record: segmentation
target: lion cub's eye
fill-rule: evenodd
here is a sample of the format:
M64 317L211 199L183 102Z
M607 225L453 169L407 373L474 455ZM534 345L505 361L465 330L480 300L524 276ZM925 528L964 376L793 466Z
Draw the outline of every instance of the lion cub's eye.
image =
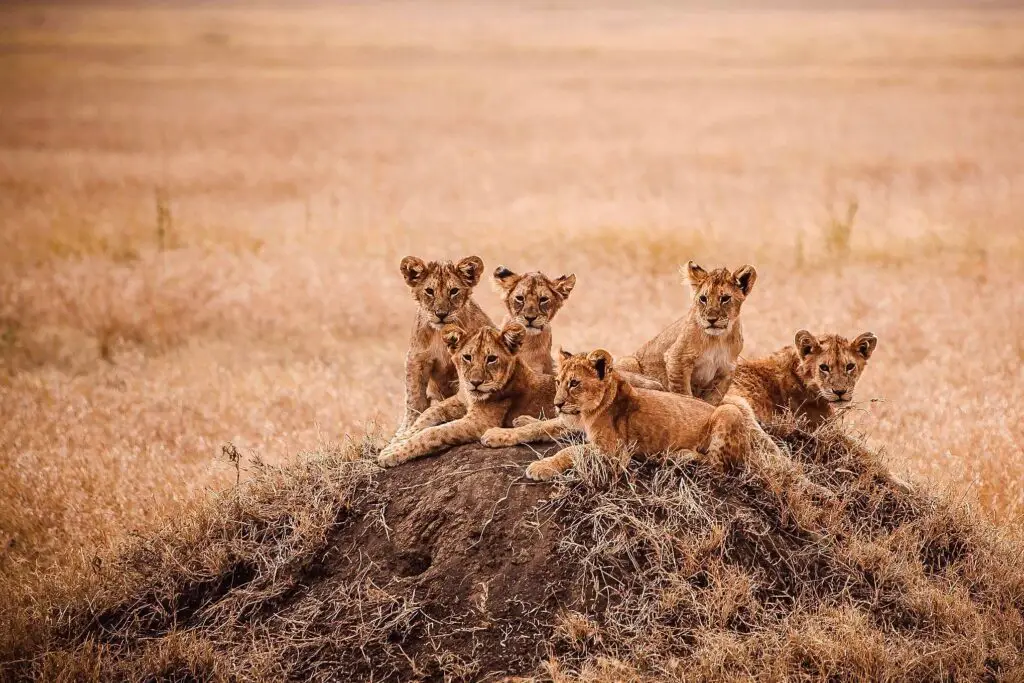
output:
M523 303L525 299L524 299L523 295L516 295L514 298L515 302L521 304Z
M467 362L469 362L473 359L472 358L471 354L463 354L463 360Z
M452 288L449 293L450 297L454 297L458 294L460 290L457 288Z
M701 295L699 298L700 303L705 304L707 303L708 299L706 295Z
M731 299L731 295L724 295L720 297L720 300L723 305L724 304L728 303Z
M488 355L486 359L486 360L488 364L492 364L496 362L498 358L494 355Z
M848 372L852 372L856 367L855 363L850 363L846 364L846 369Z
M826 373L830 371L830 369L828 365L823 363L819 367L821 371L826 372Z
M434 289L429 287L424 290L426 295L432 297L434 296Z
M540 304L545 304L549 302L549 297L545 296L541 296L539 300Z
M571 388L575 388L579 385L579 381L574 379L569 382L569 387Z

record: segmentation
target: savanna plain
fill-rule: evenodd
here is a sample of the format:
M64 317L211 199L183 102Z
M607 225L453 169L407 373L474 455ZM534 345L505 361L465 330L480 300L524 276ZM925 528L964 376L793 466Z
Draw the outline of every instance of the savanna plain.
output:
M706 266L754 264L760 275L743 312L747 357L791 344L795 331L877 334L879 342L846 420L885 453L894 472L951 491L1006 527L1018 527L1024 504L1024 354L1021 275L1024 262L1024 13L993 9L757 11L638 5L306 5L289 9L245 5L148 6L29 5L4 7L0 24L0 583L26 590L46 572L87 562L97 550L173 516L208 491L233 484L237 475L224 450L269 462L287 462L300 452L393 429L401 409L404 354L414 308L397 267L405 254L431 259L481 255L487 267L577 274L577 287L554 324L556 346L629 353L686 310L689 296L677 268L691 258ZM497 321L498 296L484 283L475 297Z

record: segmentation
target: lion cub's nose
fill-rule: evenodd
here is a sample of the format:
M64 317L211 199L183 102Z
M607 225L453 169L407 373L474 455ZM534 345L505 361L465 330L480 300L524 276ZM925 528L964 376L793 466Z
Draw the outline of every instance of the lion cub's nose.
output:
M475 388L479 387L481 383L482 385L482 380L470 380L470 384Z
M444 321L449 314L449 312L445 311L438 311L434 313L436 314L435 315L440 321Z
M834 389L833 392L837 397L842 398L846 393L847 395L847 390L843 389Z
M532 325L537 316L532 316L534 317L528 316L524 316L525 320L527 321L528 325Z

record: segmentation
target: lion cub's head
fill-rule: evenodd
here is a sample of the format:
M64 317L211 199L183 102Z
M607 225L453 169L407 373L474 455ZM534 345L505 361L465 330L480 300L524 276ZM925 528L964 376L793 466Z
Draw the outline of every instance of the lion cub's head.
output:
M403 276L431 327L441 329L447 321L454 319L470 299L472 289L479 283L484 265L482 260L476 256L469 256L454 264L446 261L433 261L426 263L417 257L407 256L402 261L400 267Z
M739 317L742 305L752 289L757 277L756 269L749 265L744 265L733 273L725 268L719 268L709 272L690 260L685 268L685 275L694 292L693 312L699 325L709 336L720 336L729 331Z
M806 386L826 401L838 406L847 404L852 400L855 386L870 357L877 346L877 338L871 333L862 334L852 341L837 335L814 336L804 329L795 335L795 346L799 355L798 373Z
M462 386L472 400L483 400L506 386L514 374L517 362L516 356L526 336L526 329L521 325L512 321L500 330L487 326L472 335L467 335L465 331L456 325L446 325L442 331L442 337L450 352Z
M499 266L494 272L493 278L511 319L523 325L529 334L538 334L547 328L573 289L576 281L575 274L564 275L552 280L539 271L520 275L503 266Z
M575 354L560 350L556 393L554 403L561 413L573 415L583 412L593 412L599 407L611 383L612 356L606 350L596 350L589 353Z

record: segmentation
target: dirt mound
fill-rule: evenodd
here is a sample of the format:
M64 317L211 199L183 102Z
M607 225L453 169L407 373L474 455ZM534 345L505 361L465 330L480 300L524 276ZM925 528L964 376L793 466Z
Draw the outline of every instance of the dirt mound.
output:
M783 423L772 431L792 452L792 466L755 459L742 471L720 472L683 453L663 464L635 463L624 474L591 459L555 486L523 480L523 467L538 454L531 448L491 450L468 446L384 472L375 467L370 443L318 454L284 469L255 464L252 481L169 524L161 534L133 541L80 576L55 575L3 619L11 636L0 648L8 677L53 680L481 680L513 675L562 680L784 680L1000 680L1024 673L1024 577L1012 539L961 506L901 487L889 479L877 456L835 424L813 434Z

